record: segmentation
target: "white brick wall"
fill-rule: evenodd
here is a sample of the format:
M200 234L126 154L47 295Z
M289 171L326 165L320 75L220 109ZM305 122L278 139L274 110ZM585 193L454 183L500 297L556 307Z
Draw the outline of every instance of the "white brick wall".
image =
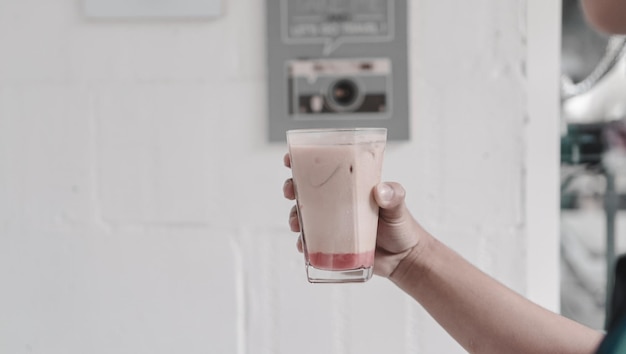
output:
M362 285L332 286L306 284L302 261L286 222L291 203L281 197L282 182L290 173L282 164L285 145L266 143L264 11L263 1L224 1L224 16L208 21L95 21L83 17L80 0L0 0L0 353L236 353L240 354L301 353L447 353L464 352L428 316L425 311L383 278ZM526 90L525 2L423 0L410 3L412 142L389 143L383 177L403 182L408 192L408 203L423 224L469 259L523 294L527 283L525 246L524 189Z

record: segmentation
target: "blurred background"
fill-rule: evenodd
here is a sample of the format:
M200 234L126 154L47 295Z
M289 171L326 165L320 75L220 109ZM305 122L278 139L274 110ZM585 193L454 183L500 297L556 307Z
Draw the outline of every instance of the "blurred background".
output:
M626 38L622 36L609 36L594 30L585 23L579 2L575 0L564 0L562 24L562 76L561 92L562 102L561 175L561 308L564 315L595 328L600 328L604 326L606 312L611 310L606 301L611 294L615 258L626 250L626 221L624 217L626 178L626 126L624 122L626 115Z
M386 280L375 278L366 284L333 286L307 284L302 257L295 249L296 237L286 226L291 203L282 198L282 183L291 174L282 164L286 144L268 139L267 5L262 1L196 1L0 0L0 353L337 353L464 353L421 307ZM408 69L393 73L408 80L409 138L388 143L383 178L404 183L410 209L427 229L489 274L549 309L560 311L562 301L573 316L575 306L559 295L559 140L563 131L561 85L561 3L538 0L490 1L422 0L408 2L407 23ZM601 214L599 172L575 173L595 189L589 198L582 188L562 215L586 205ZM596 248L588 255L602 264L603 219L598 215L589 225ZM593 283L593 304L600 303L602 284ZM358 6L376 1L328 1L328 6L346 3Z

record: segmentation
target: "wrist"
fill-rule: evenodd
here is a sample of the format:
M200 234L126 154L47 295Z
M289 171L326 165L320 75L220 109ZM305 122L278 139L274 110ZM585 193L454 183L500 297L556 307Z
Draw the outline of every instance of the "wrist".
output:
M416 278L420 278L423 274L427 273L430 268L428 259L431 257L428 257L433 245L436 241L434 238L419 226L418 225L419 242L411 248L398 264L388 278L397 285L400 286L408 281L415 282Z

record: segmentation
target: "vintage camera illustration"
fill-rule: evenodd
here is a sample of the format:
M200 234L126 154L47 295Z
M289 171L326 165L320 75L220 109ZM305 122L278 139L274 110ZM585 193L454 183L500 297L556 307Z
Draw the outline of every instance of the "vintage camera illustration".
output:
M287 62L288 77L289 115L297 119L339 118L348 114L357 114L379 119L390 115L391 89L391 77L392 72L391 61L387 58L343 58L333 59L292 60Z

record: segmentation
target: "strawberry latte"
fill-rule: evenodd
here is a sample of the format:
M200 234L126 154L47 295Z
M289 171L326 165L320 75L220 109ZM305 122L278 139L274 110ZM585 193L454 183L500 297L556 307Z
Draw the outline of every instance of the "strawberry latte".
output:
M293 130L287 132L293 179L295 188L298 212L301 228L308 279L312 282L356 282L368 280L372 274L378 222L378 207L373 198L373 188L381 181L381 171L386 140L386 130L381 128L360 128L356 129L343 129Z

